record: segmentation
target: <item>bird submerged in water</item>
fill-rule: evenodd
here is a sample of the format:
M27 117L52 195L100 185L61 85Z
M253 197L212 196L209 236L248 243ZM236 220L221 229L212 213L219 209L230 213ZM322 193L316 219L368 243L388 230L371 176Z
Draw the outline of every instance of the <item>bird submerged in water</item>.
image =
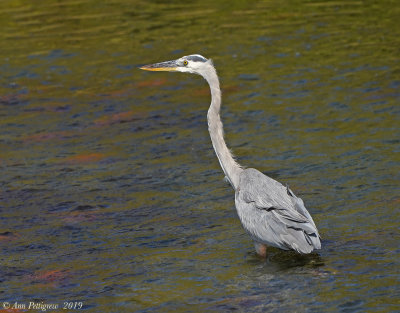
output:
M221 94L218 76L211 60L200 55L194 54L174 60L142 66L140 69L150 71L167 71L192 73L201 75L208 83L210 87L212 100L207 115L209 131L214 150L227 179L235 191L235 202L237 213L244 228L254 241L255 247L258 254L265 257L267 245L286 250L293 250L302 254L307 254L316 249L320 249L321 245L319 233L311 216L305 207L301 198L296 197L292 191L277 181L252 168L245 169L236 162L226 144L223 135L223 125L220 118Z

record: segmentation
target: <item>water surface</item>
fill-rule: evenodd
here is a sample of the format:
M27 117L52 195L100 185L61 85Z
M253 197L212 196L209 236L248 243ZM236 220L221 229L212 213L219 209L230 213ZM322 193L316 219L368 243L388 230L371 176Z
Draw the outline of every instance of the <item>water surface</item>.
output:
M1 169L0 192L1 300L9 303L36 301L61 304L65 301L83 301L85 311L128 312L393 312L400 310L399 265L399 133L400 101L399 29L400 8L395 1L230 1L172 2L63 0L38 2L6 0L0 3L0 165ZM259 169L292 188L305 202L323 237L323 247L316 255L304 256L272 249L266 261L256 257L250 238L243 231L235 212L233 191L224 181L207 132L206 113L210 99L207 85L200 77L181 74L141 72L136 68L142 64L168 60L197 52L213 59L221 79L223 94L222 120L225 126L226 140L242 165Z

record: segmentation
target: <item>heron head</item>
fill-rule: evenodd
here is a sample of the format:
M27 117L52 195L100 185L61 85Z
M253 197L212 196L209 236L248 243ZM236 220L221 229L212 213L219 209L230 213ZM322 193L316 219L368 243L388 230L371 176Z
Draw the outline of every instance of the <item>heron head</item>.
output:
M192 54L194 55L184 56L175 60L168 61L152 64L142 66L140 69L150 71L173 71L193 73L201 75L204 70L210 65L212 65L212 61L198 54Z

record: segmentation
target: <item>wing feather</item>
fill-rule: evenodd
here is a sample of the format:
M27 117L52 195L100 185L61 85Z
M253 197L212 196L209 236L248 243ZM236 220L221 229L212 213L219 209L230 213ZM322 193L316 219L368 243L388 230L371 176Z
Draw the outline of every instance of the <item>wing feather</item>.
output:
M246 230L256 241L284 249L292 249L301 253L310 253L314 248L319 250L320 246L319 234L316 227L302 200L294 195L292 191L278 182L254 169L247 169L242 172L240 178L239 187L236 191L235 201L238 214L243 225Z

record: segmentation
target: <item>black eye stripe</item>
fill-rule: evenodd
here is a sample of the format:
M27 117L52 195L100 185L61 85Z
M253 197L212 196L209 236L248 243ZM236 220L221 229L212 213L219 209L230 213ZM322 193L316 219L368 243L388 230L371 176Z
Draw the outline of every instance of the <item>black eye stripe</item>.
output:
M187 59L191 61L198 62L206 62L207 60L203 57L195 55L190 55L192 56L188 56Z

